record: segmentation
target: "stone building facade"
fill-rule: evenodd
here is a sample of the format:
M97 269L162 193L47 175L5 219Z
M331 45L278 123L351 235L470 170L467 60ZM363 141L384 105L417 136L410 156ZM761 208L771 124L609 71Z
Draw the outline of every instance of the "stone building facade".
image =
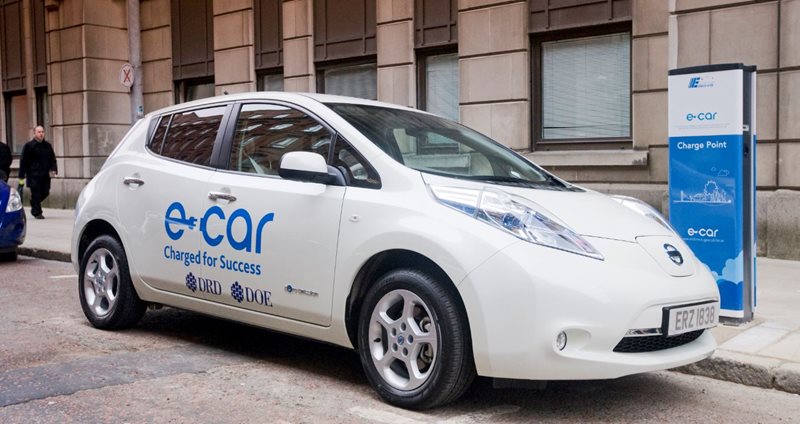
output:
M634 195L668 212L667 71L672 68L737 61L757 67L758 160L757 164L759 255L800 259L800 84L800 0L153 0L139 1L144 111L149 112L171 104L209 95L257 90L315 91L354 95L425 109L457 119L520 152L564 178L601 191ZM86 182L94 176L131 124L130 90L119 83L120 69L129 59L126 0L0 0L0 75L4 100L0 104L0 136L18 153L36 123L45 124L58 157L60 173L53 185L50 207L70 207ZM587 75L598 78L591 86L583 83Z

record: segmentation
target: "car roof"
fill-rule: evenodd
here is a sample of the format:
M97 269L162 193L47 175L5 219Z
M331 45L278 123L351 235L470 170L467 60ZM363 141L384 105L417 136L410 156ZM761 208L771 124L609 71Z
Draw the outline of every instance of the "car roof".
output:
M148 116L159 115L185 109L190 109L201 106L223 103L252 100L272 100L285 101L297 103L303 103L310 99L320 103L327 104L337 103L340 104L353 104L382 107L420 112L425 112L414 109L394 104L352 97L327 94L299 92L265 91L259 91L255 92L249 92L216 96L188 102L172 105L149 113Z

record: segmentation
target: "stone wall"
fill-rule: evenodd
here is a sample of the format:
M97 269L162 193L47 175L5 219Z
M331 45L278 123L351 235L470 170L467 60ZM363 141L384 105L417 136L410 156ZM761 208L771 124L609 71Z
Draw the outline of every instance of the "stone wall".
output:
M146 113L174 104L172 62L172 44L170 0L144 0L140 2L141 40L142 52L143 98L144 108Z
M128 40L125 2L105 0L102 7L91 1L66 1L48 9L46 15L48 85L51 111L51 132L47 137L53 144L59 167L59 177L53 181L51 195L45 205L51 207L72 207L82 187L97 173L107 157L127 131L130 123L130 103L128 91L118 80L121 67L128 59Z
M254 64L255 57L253 24L254 20L253 7L253 0L230 0L226 1L215 1L213 6L215 93L219 95L226 93L231 94L256 90Z

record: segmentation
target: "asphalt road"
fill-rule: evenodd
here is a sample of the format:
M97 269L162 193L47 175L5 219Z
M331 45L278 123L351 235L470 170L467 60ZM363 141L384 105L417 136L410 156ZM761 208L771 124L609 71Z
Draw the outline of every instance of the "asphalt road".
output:
M148 312L137 328L121 332L106 332L94 329L85 321L77 299L77 277L70 264L21 257L17 263L0 263L0 423L104 423L111 422L242 423L249 422L282 423L370 422L393 424L439 423L458 424L501 422L624 422L639 421L743 423L792 422L800 421L800 396L670 372L658 372L607 381L550 382L545 390L493 389L487 380L479 380L459 402L425 413L397 409L382 402L367 384L356 355L352 351L169 308Z

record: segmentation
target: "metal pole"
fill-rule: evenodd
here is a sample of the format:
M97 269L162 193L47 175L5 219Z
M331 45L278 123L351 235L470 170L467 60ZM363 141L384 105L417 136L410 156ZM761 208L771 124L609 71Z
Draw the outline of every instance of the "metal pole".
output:
M127 0L127 14L129 45L129 53L130 63L133 68L134 77L131 89L131 122L132 124L143 117L143 96L141 52L140 10L140 4L139 0Z
M44 122L37 123L37 116L36 95L34 85L34 74L33 29L33 16L31 0L23 0L22 5L22 11L23 17L22 22L24 42L25 83L29 119L25 124L29 128L31 137L33 134L33 129L37 124L46 125ZM15 123L18 125L22 123Z

